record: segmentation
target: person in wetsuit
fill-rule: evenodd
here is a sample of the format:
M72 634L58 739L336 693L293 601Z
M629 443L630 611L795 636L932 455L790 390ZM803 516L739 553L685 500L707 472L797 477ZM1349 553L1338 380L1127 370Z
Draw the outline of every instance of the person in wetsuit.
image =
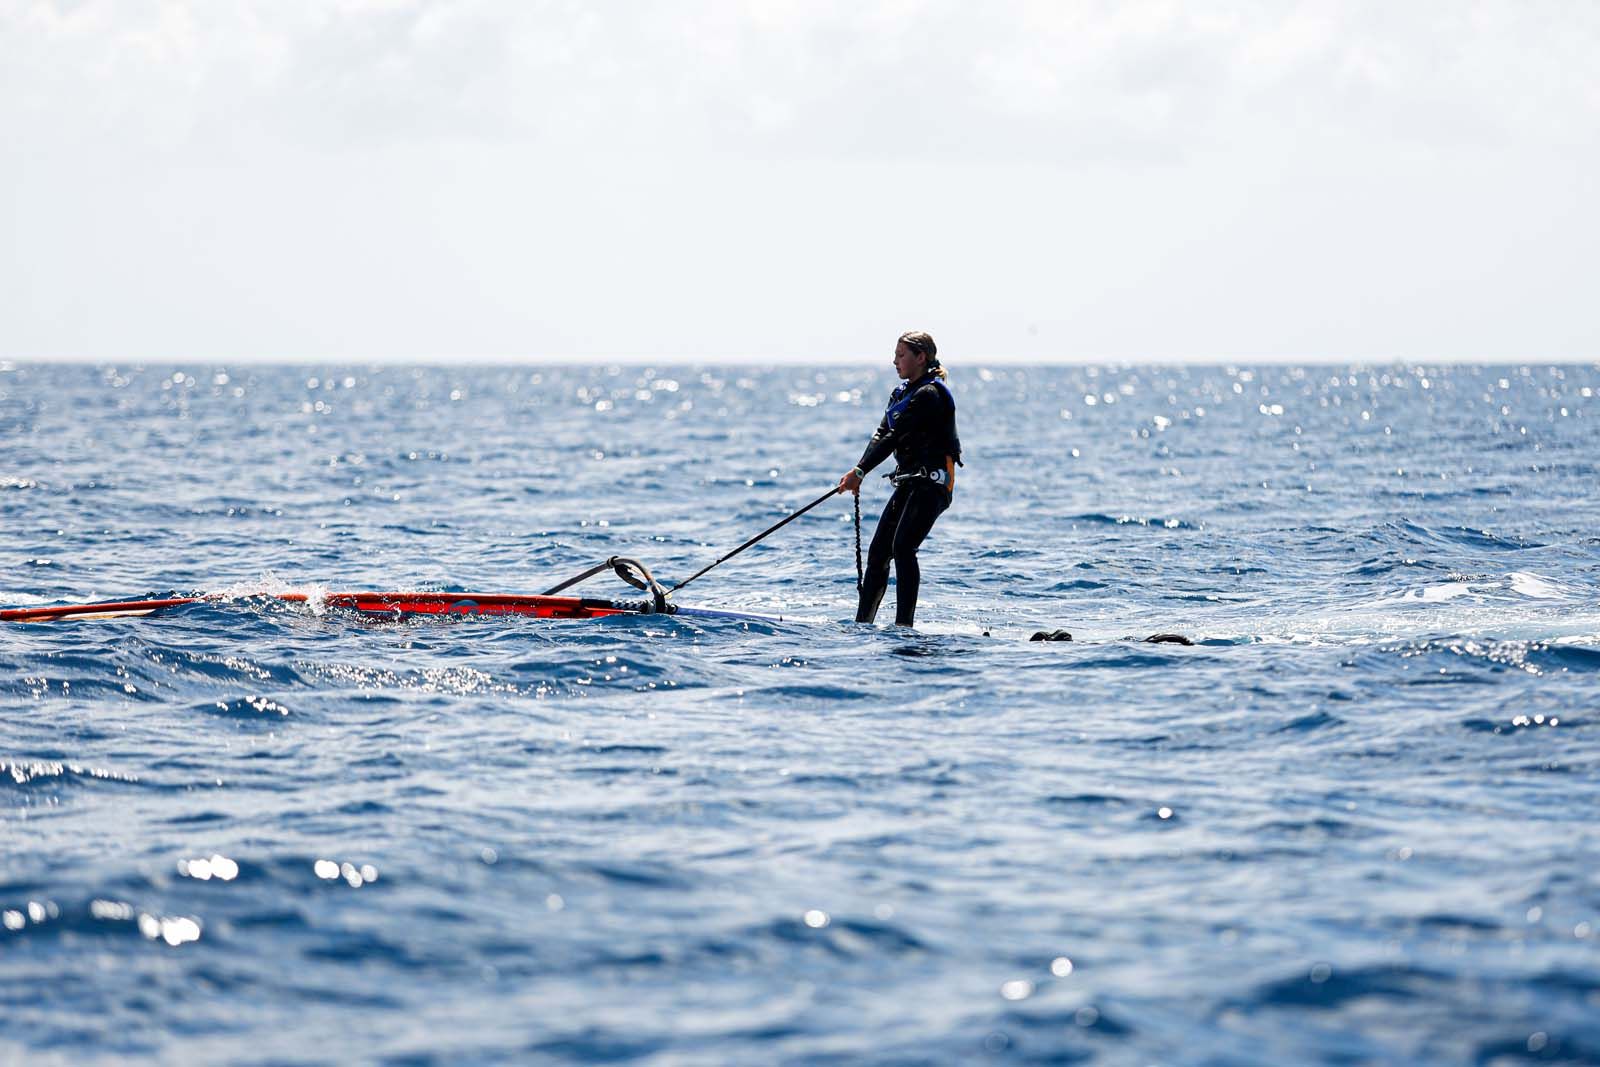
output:
M890 477L894 487L871 542L855 621L873 622L888 585L891 559L896 575L896 625L913 626L920 582L917 550L952 500L955 465L960 464L961 448L956 430L954 402L931 335L916 330L900 336L895 349L894 368L904 382L892 392L885 414L856 467L840 478L840 490L859 494L863 478L893 453L897 467Z

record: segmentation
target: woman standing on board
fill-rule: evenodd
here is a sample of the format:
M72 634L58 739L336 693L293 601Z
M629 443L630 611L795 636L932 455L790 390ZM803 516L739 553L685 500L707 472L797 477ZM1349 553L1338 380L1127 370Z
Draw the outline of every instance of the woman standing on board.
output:
M896 345L893 364L903 383L892 392L882 420L856 467L840 478L840 490L859 494L863 477L892 453L897 467L890 477L894 488L871 541L858 608L856 622L873 622L888 584L891 558L896 574L896 625L913 626L920 580L917 550L952 499L955 467L961 460L961 447L956 431L954 402L932 337L923 331L903 333Z

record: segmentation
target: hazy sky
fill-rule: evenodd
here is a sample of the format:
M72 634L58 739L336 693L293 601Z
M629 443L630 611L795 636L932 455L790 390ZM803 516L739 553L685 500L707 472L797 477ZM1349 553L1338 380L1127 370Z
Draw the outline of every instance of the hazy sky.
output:
M886 359L899 331L930 329L950 359L1291 360L1600 359L1600 4L1594 0L1241 2L545 2L538 0L0 0L0 358L299 359L677 358Z

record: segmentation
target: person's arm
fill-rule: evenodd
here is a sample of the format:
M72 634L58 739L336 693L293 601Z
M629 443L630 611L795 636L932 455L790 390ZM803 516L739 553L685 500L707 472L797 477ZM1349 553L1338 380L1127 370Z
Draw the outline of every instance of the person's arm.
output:
M857 468L864 475L879 465L893 452L900 435L896 430L890 428L886 417L879 426L857 463Z
M886 416L879 425L856 467L842 475L839 484L840 490L854 493L858 493L865 475L880 463L888 454L892 453L895 434L890 430ZM884 442L888 442L887 447L882 447Z

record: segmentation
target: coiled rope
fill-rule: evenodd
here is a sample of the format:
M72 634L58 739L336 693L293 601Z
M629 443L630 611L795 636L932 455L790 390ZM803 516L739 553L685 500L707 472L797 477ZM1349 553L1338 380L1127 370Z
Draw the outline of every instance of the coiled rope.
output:
M860 496L858 492L854 496L854 524L855 546L855 560L858 579L857 584L858 597L864 589L864 571L862 558L861 535L861 509Z

